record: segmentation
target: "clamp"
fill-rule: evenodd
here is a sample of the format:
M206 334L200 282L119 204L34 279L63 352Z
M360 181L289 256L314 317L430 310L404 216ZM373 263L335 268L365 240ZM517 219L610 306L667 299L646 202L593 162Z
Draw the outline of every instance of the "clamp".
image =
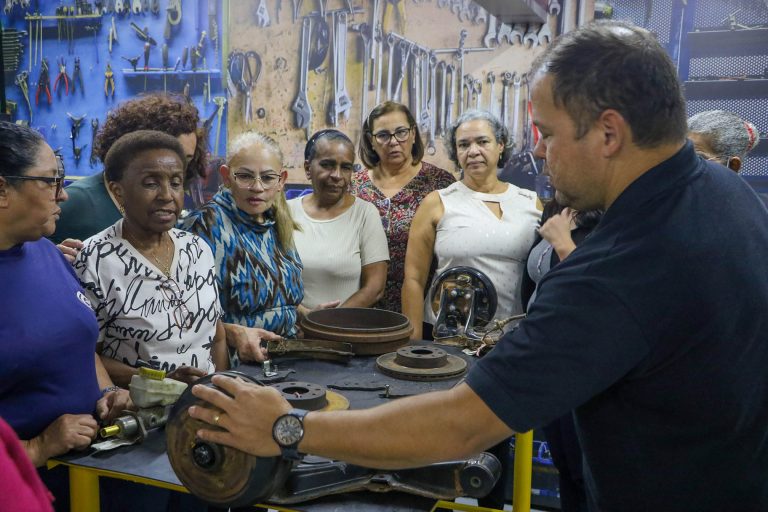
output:
M109 63L107 63L106 68L104 75L105 76L104 91L106 97L114 97L115 92L115 88L114 73ZM109 91L111 87L111 95Z
M44 91L49 105L53 104L50 89L49 65L47 59L43 58L40 67L40 72L37 83L36 99L35 103L37 107L39 103L39 99L41 91Z
M74 61L74 65L73 74L71 78L72 89L74 94L76 89L76 85L78 82L82 93L80 94L84 94L84 88L81 69L79 57L75 57Z
M59 58L58 63L59 72L54 84L54 92L59 91L58 87L60 80L63 82L65 89L65 95L68 95L69 85L70 79L66 71L66 62L64 58Z

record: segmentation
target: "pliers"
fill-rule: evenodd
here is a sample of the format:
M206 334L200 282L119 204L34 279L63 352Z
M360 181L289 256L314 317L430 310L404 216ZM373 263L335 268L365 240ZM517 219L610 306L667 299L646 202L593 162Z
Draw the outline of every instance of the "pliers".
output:
M106 98L110 96L109 88L111 88L111 96L114 97L115 91L115 87L114 74L112 70L111 65L107 63L105 72L104 76L105 76L104 90Z
M75 56L73 74L71 78L72 88L74 94L76 89L76 85L78 82L81 89L81 94L84 94L84 88L80 63L80 58Z
M22 90L23 96L28 106L30 118L30 124L32 121L32 117L33 117L30 99L29 100L28 79L28 72L23 70L20 74L16 75L15 79L15 83Z
M394 31L390 21L393 14L393 10L396 9L398 16L398 30L400 34L405 34L406 24L406 13L404 0L386 0L386 1L383 19L383 26L385 31Z
M39 103L40 92L44 91L49 105L53 104L50 89L49 66L47 59L43 58L40 67L40 73L38 78L36 95L35 98L36 107Z
M59 73L54 83L54 92L56 92L58 88L59 83L62 78L65 88L65 95L68 95L69 85L70 79L66 71L66 60L62 58L58 60Z

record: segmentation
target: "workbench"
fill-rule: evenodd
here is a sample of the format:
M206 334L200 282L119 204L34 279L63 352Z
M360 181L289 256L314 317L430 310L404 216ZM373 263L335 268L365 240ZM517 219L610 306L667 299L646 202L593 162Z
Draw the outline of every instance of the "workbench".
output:
M171 468L166 451L166 440L164 428L150 432L147 438L140 444L99 453L91 452L71 453L49 461L49 468L61 464L68 466L70 476L71 510L81 512L99 512L99 477L114 478L187 493ZM462 377L438 381L406 381L387 376L376 369L376 356L357 356L347 363L302 359L273 359L280 371L295 370L286 380L309 382L326 386L350 379L389 385L391 394L417 394L452 388ZM450 510L483 511L488 509L396 492L383 493L356 492L330 496L289 507L262 504L272 510L291 511L327 511L344 509L373 511ZM516 512L530 511L532 447L532 432L523 434L517 434L514 469L513 501ZM336 390L349 400L351 408L358 409L376 406L389 400L378 395L381 391ZM241 365L237 370L250 375L262 376L262 366ZM441 347L450 353L462 357L472 366L477 359L463 354L453 347Z

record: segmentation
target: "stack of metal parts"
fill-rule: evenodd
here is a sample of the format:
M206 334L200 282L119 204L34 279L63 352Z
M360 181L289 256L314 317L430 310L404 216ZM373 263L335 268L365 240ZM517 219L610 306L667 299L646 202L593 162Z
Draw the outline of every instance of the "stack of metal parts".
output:
M304 333L306 338L315 338L321 340L330 340L349 343L352 347L352 351L357 355L380 355L397 349L408 343L413 329L407 317L399 313L383 310L364 308L337 308L312 311L300 320L300 326Z
M0 28L0 49L2 52L2 68L5 73L18 71L21 60L24 47L22 41L27 35L27 31L20 31L13 29L4 29Z

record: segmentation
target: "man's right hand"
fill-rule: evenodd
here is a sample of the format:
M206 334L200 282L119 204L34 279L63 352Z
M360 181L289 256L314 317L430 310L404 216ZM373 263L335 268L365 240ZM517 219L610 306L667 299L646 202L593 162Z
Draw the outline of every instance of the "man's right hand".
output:
M62 253L67 260L72 264L74 262L83 246L83 241L76 239L67 238L57 245L57 247Z

